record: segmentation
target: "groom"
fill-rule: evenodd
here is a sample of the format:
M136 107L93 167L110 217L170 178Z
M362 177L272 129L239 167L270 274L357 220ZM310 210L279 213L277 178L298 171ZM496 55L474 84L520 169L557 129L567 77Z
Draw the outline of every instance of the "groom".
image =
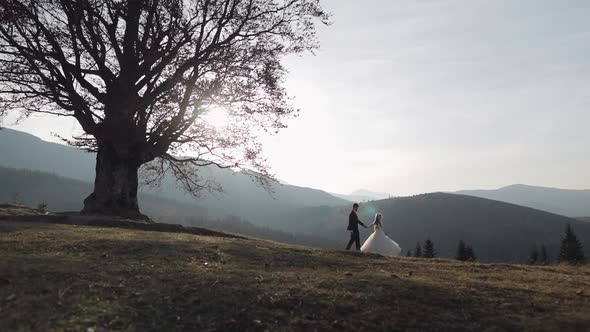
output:
M366 228L368 227L362 223L359 219L357 213L359 207L359 203L354 203L352 210L349 215L349 222L347 230L351 232L350 240L345 250L349 250L353 243L356 243L356 249L360 251L360 237L358 225L361 225Z

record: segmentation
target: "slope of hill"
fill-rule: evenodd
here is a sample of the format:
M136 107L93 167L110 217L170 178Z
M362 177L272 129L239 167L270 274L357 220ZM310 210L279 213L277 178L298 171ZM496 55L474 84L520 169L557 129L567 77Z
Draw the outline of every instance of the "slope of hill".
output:
M331 206L348 205L348 201L333 196L323 191L289 185L276 184L273 188L274 194L270 194L258 186L246 175L212 167L202 169L201 175L205 179L213 179L223 186L225 192L220 194L210 194L204 193L202 198L196 199L186 194L179 188L171 177L166 177L162 184L159 188L142 188L141 192L158 195L165 198L207 207L207 217L216 218L232 215L239 215L253 221L261 219L268 219L265 210L270 209L279 211L291 208L326 205ZM43 141L33 135L9 129L3 128L0 132L0 166L21 169L27 169L50 173L92 183L94 179L95 155L75 148Z
M545 331L590 329L590 271L588 267L495 265L409 258L394 258L315 249L252 239L242 239L95 227L0 221L0 312L0 327L6 331L136 331L334 331L453 330L491 331L518 330Z
M590 254L590 224L566 217L512 204L469 196L443 193L433 193L407 197L403 197L371 202L361 205L360 213L363 220L370 221L376 212L382 213L384 217L385 230L405 251L414 249L418 241L424 242L428 236L433 240L439 256L454 257L457 243L462 240L472 243L479 259L485 261L525 262L532 245L545 243L552 259L556 258L562 232L567 223L571 223L579 237L585 244L585 251ZM283 219L284 225L292 231L320 234L331 239L340 239L343 247L347 241L346 223L349 210L342 208L317 207L295 211ZM361 239L366 238L371 232L361 230Z
M59 144L44 141L30 134L6 128L0 129L0 166L19 169L25 169L36 170L63 176L74 179L93 182L95 162L95 155L78 149Z
M92 183L71 179L38 171L22 170L0 167L0 202L9 203L16 203L34 207L41 203L47 204L47 208L52 211L78 211L82 209L82 201L92 190ZM189 204L168 199L156 195L141 193L138 198L145 213L154 217L172 217L179 218L206 214L206 209L194 204Z
M456 192L460 194L492 199L529 207L571 217L585 216L590 215L590 190L576 190L552 188L532 186L518 184L492 190L467 190Z

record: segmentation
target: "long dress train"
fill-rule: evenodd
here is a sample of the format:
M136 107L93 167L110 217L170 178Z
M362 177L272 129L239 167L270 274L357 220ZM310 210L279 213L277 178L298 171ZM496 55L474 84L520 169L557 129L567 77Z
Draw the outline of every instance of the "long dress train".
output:
M374 231L367 239L364 243L361 248L361 252L368 253L374 253L378 254L394 256L398 256L401 252L401 248L396 242L392 240L384 233L382 223L380 220L379 222L374 224Z

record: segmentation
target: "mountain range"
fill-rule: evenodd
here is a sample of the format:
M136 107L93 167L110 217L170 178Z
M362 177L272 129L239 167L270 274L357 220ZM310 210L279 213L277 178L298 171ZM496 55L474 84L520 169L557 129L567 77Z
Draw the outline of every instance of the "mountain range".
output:
M51 211L78 211L82 209L82 201L92 190L92 183L32 170L8 168L0 166L0 203L20 204L36 208L40 204L47 204L47 208ZM172 217L177 218L204 214L204 208L194 204L190 204L175 200L142 192L138 198L144 213L160 218Z
M223 186L224 194L205 193L197 199L186 194L176 186L174 179L167 177L159 188L142 188L143 192L205 207L209 216L218 217L230 214L244 214L250 218L265 217L257 208L250 209L252 204L262 206L266 204L272 206L279 205L285 208L304 206L308 207L325 205L332 206L348 205L352 202L363 202L390 198L391 194L374 192L362 189L346 195L330 193L310 188L306 188L287 184L283 181L277 182L273 187L274 194L270 194L252 182L248 175L210 167L202 170L201 175L205 178L213 179ZM12 168L36 170L87 182L94 182L95 155L72 147L44 141L30 134L6 128L0 129L0 166ZM590 216L590 190L578 190L551 188L516 184L497 189L487 190L462 190L454 193L502 201L572 217L583 217Z
M516 184L497 189L489 190L466 190L455 192L461 194L502 201L546 211L571 217L581 217L590 216L590 190L579 190L552 188L526 185L522 184Z
M361 189L353 192L347 195L331 193L331 195L347 200L351 202L365 202L384 199L390 198L393 196L387 193L383 193L373 192L365 189Z
M483 261L518 262L525 262L533 245L545 244L552 260L556 260L561 237L566 224L572 225L582 242L586 244L586 252L590 255L590 223L543 211L508 203L471 196L446 193L431 193L405 197L400 197L361 204L359 212L362 221L370 224L376 212L382 212L385 232L403 248L404 252L413 251L418 241L423 243L428 237L432 240L439 255L443 257L454 257L457 244L461 239L473 245L479 259ZM295 211L283 219L281 227L289 227L292 231L322 235L334 242L339 238L343 246L347 240L346 222L349 210L344 208L313 207ZM371 233L361 229L361 241Z

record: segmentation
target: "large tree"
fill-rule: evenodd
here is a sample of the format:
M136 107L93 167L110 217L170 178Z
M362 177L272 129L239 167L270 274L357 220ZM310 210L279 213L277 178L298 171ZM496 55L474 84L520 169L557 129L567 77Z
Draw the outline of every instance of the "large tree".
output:
M0 5L0 109L24 114L42 113L76 118L85 134L71 139L70 143L97 152L94 192L85 199L83 213L140 216L137 199L138 169L143 165L151 176L147 182L158 179L167 171L173 173L186 190L195 194L207 184L198 180L195 170L207 165L247 170L262 177L269 175L257 136L264 131L275 132L284 126L285 119L296 114L282 86L286 72L281 62L284 56L316 49L315 22L326 23L327 17L316 0L1 0ZM207 124L203 115L212 110L224 112L230 118L228 127L220 130Z

